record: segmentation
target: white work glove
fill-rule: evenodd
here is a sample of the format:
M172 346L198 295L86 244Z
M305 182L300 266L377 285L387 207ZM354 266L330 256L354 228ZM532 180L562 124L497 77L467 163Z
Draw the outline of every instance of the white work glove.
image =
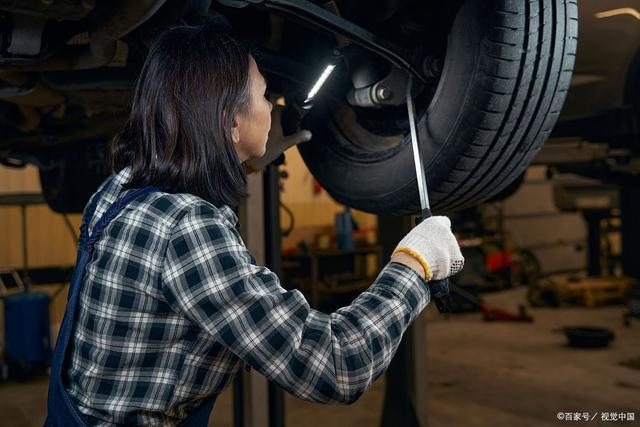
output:
M250 171L257 171L262 169L274 161L285 151L289 148L300 143L308 141L313 137L311 131L304 129L290 135L284 136L281 123L282 112L282 108L274 105L271 115L271 128L268 137L265 154L261 157L248 160L244 163Z
M464 259L456 239L451 230L451 223L448 217L442 216L434 216L426 219L413 228L400 242L393 253L403 252L411 255L420 262L425 271L425 280L442 280L459 272L464 267Z

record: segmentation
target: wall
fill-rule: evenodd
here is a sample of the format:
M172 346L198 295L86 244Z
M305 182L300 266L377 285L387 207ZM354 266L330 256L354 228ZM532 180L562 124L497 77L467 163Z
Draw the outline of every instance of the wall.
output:
M28 260L29 267L70 266L75 263L76 242L65 223L62 215L54 212L45 204L28 206L26 211ZM22 216L20 207L12 206L0 206L0 270L13 268L22 269L23 263ZM15 169L0 166L0 194L33 193L41 193L37 168L31 165L23 169ZM66 301L67 287L62 283L36 287L38 292L46 292L55 296L50 305L53 339L63 316ZM73 214L67 216L76 230L80 227L81 214ZM4 327L3 305L0 304L0 343L3 343Z
M295 220L295 227L290 236L283 238L283 249L295 247L299 240L313 241L316 234L322 231L333 232L335 219L335 214L344 211L344 206L336 202L323 189L319 195L313 195L313 178L296 148L292 148L286 152L286 164L280 168L287 172L289 176L283 183L283 190L281 194L281 201L292 210ZM352 209L352 213L356 221L361 228L377 227L377 216ZM281 225L284 230L289 224L289 216L281 209Z
M72 265L75 261L75 251L76 243L64 221L63 216L52 211L47 205L31 205L26 208L27 232L27 242L29 266L38 267L60 265ZM21 208L17 206L0 206L0 234L2 243L0 247L0 268L15 267L21 267L23 262L22 257L23 246ZM41 193L37 167L29 166L23 169L14 169L0 166L0 194L28 192L33 193ZM75 229L79 228L81 216L77 213L68 216Z

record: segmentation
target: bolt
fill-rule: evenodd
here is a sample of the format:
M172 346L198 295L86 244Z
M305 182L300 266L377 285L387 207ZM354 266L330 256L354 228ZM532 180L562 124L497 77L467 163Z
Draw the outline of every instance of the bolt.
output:
M378 88L376 93L378 98L383 101L386 100L390 99L392 94L391 90L388 87L382 86Z

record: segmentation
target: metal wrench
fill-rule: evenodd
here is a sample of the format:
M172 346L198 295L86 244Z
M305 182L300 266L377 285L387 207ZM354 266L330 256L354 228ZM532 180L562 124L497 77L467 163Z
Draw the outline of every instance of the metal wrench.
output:
M432 216L428 194L424 166L422 161L415 118L415 109L412 96L413 79L413 75L409 74L409 79L406 90L406 100L412 145L413 154L421 206L421 212L420 217L416 219L416 224ZM450 312L450 297L449 278L441 280L432 280L428 282L431 293L431 297L435 300L436 306L441 314Z

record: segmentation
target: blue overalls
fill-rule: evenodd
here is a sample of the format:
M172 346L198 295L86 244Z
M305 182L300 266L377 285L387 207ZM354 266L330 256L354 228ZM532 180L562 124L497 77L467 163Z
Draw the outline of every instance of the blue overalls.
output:
M97 203L102 194L96 195L88 208L81 224L76 263L68 295L68 300L63 320L55 347L52 364L48 398L48 416L45 422L45 426L67 427L76 426L84 426L84 415L80 413L71 400L64 387L62 376L64 371L68 347L73 330L75 314L86 266L92 257L94 245L100 238L103 230L116 215L131 202L153 192L160 191L157 187L149 187L135 189L114 202L95 225L92 235L88 237L88 227L95 212ZM206 427L216 399L216 394L207 399L185 420L179 425L186 427Z

